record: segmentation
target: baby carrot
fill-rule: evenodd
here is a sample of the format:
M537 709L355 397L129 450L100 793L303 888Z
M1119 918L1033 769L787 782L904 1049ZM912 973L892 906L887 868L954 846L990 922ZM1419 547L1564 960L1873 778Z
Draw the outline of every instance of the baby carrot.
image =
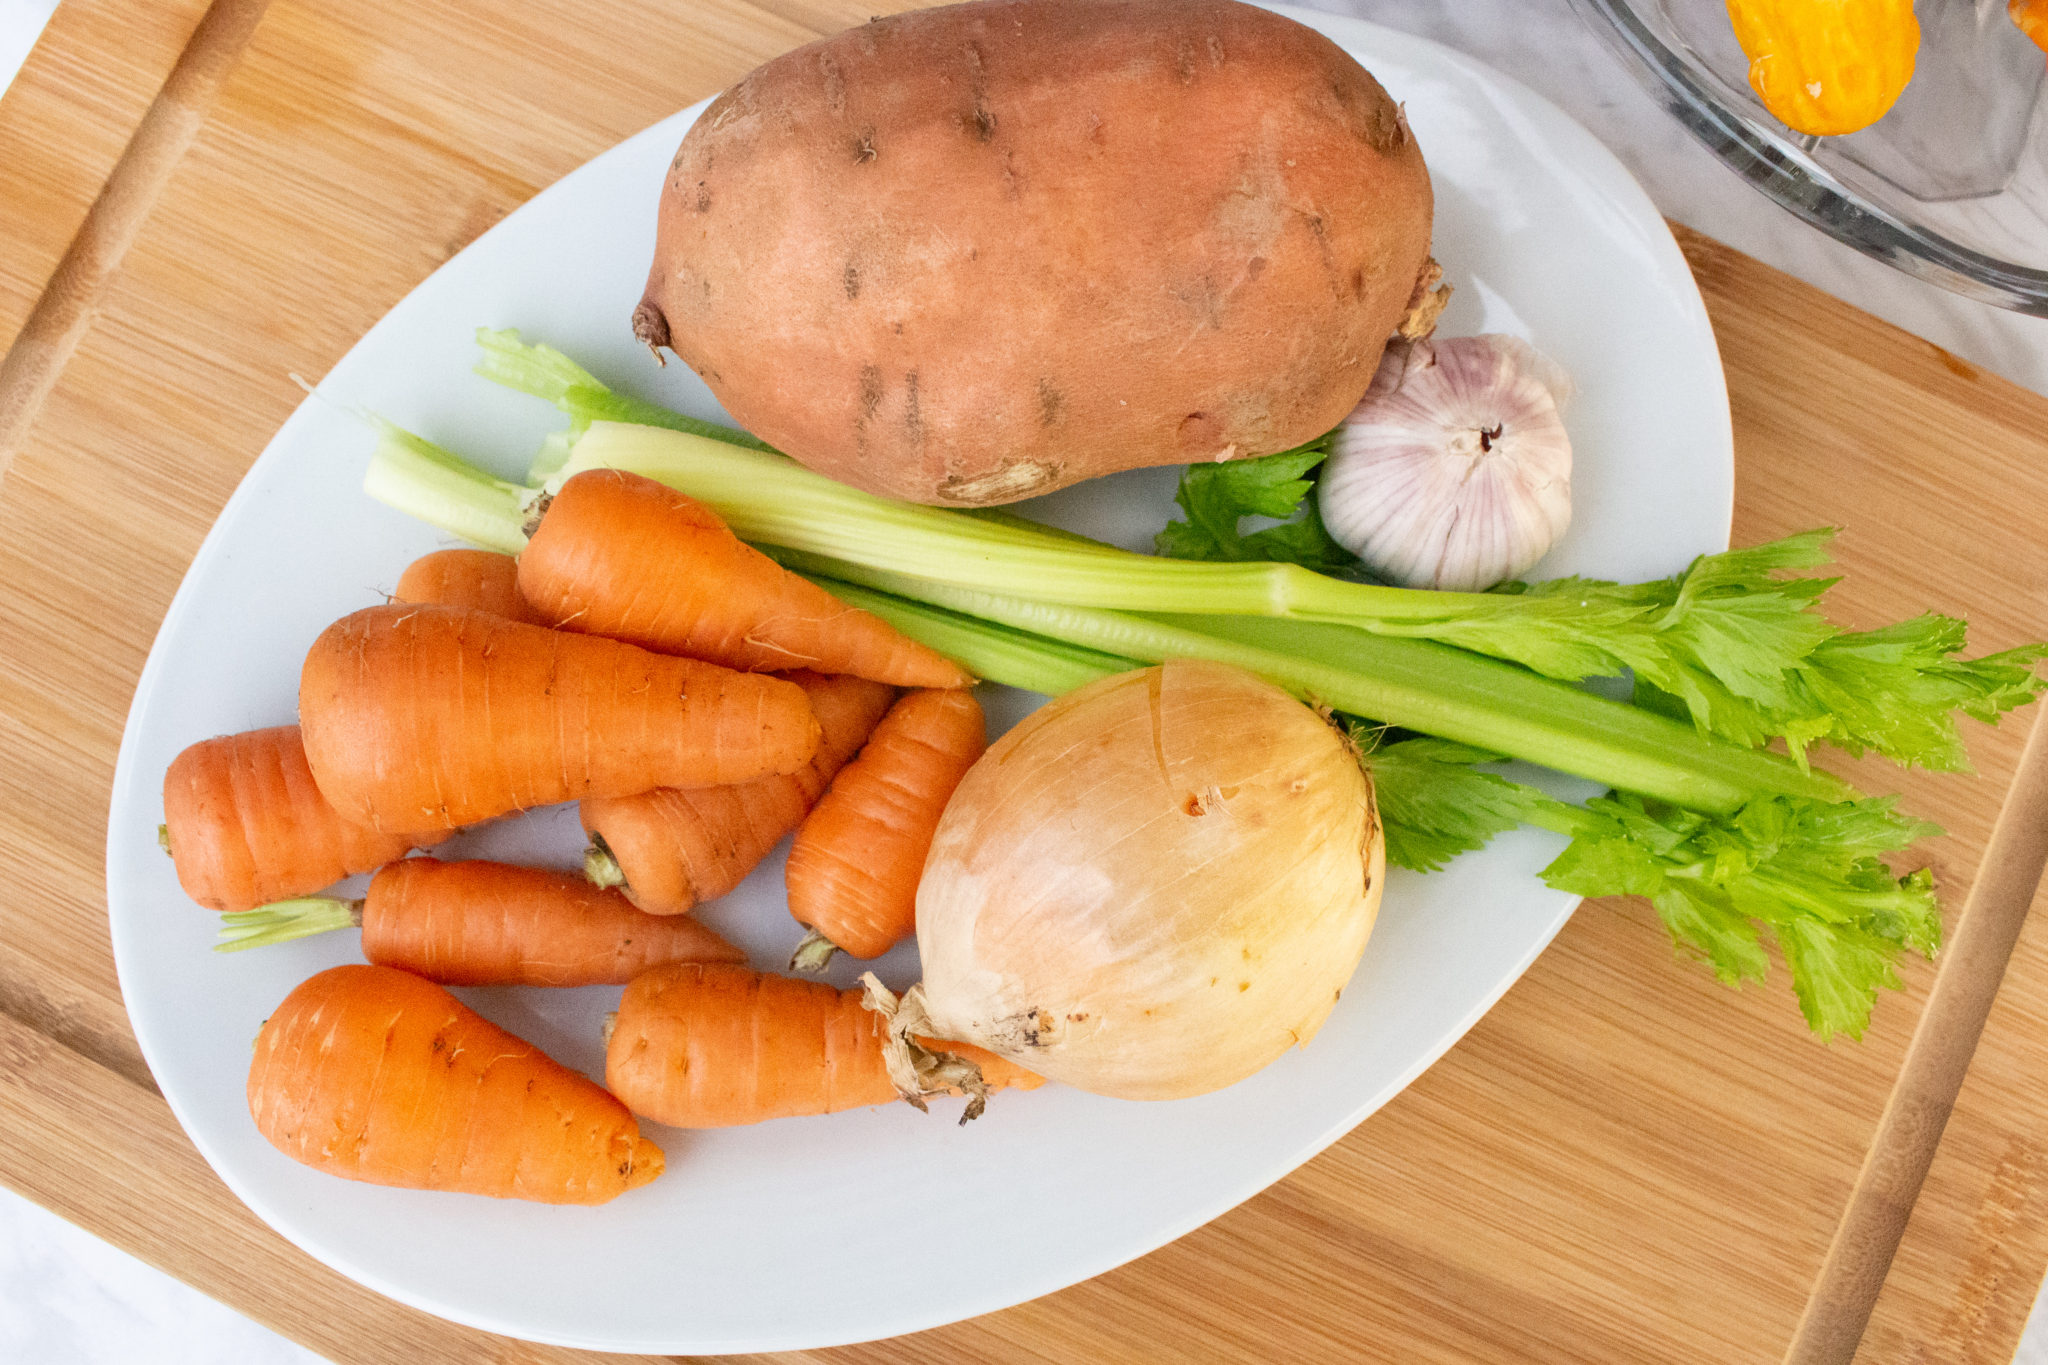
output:
M519 588L545 619L565 629L601 635L747 670L807 669L855 675L902 686L961 687L972 681L958 666L867 612L852 608L739 540L708 507L649 478L617 470L588 470L573 477L555 494L518 563Z
M884 1063L885 1020L862 1004L862 992L756 972L737 966L683 964L658 968L635 979L626 989L607 1042L606 1085L634 1112L655 1122L690 1128L730 1126L884 1104L899 1096ZM959 1044L936 1044L980 1067L982 1091L1037 1088L1043 1079L981 1049Z
M792 915L811 930L790 963L795 970L821 970L837 949L863 959L877 957L914 929L917 888L934 833L952 792L987 746L982 711L970 692L926 690L904 696L884 717L857 758L842 770L798 830L786 867L788 902Z
M186 894L206 909L230 912L312 892L405 855L411 848L440 842L447 834L382 833L347 820L324 799L312 777L297 725L217 737L188 746L169 766L163 792L165 823L160 833Z
M745 955L717 934L689 917L657 917L639 911L617 892L601 889L575 874L490 862L410 858L388 864L373 878L363 899L301 898L223 917L222 952L258 947L354 925L363 929L362 952L371 963L405 970L448 986L512 984L554 987L625 983L654 966L682 961L739 963Z
M657 915L675 915L727 893L803 818L844 763L859 750L896 695L889 686L850 676L798 672L785 675L804 689L822 729L818 750L805 769L734 785L688 789L664 788L630 797L584 800L579 813L592 842L585 869L599 885L618 885L637 907Z
M601 1204L660 1175L665 1160L622 1103L586 1078L472 1012L441 987L408 973L378 966L348 965L324 971L298 986L271 1015L258 1034L247 1090L250 1112L263 1136L290 1158L331 1174L372 1183L565 1204Z
M452 828L511 811L592 796L625 796L659 787L727 784L801 769L814 754L819 730L802 689L786 681L644 651L626 643L541 628L453 606L392 604L356 612L327 629L314 644L301 673L300 712L307 758L321 791L344 817L379 829Z
M396 602L467 607L517 621L540 625L547 624L519 593L517 582L517 561L510 555L475 549L449 549L428 554L409 565L400 578L391 598Z

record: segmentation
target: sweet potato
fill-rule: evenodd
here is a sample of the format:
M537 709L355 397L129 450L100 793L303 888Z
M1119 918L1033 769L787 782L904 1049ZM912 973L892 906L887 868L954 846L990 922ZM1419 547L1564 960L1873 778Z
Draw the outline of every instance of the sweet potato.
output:
M1229 0L988 0L876 20L763 65L714 102L685 137L661 196L657 249L634 331L696 368L735 419L808 466L868 490L930 503L1002 504L1118 469L1273 453L1333 427L1367 389L1385 340L1435 277L1428 255L1433 200L1423 158L1400 110L1371 76L1328 40L1296 22Z

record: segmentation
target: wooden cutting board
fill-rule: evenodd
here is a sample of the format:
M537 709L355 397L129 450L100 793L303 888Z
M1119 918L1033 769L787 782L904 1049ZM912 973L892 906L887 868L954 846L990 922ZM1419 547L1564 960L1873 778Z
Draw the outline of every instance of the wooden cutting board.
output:
M687 6L608 0L535 0L516 6L274 0L247 42L224 20L199 31L236 59L217 95L188 66L144 137L162 193L99 211L134 240L95 229L61 281L79 348L41 345L50 378L0 496L0 1180L339 1362L598 1360L486 1336L395 1306L325 1270L255 1222L199 1160L156 1092L128 1028L107 947L101 852L111 771L133 684L179 577L236 481L302 396L291 375L318 376L409 288L510 209L591 155L788 47L869 16L874 0L706 0ZM1915 965L1862 1044L1812 1043L1783 984L1731 993L1674 952L1643 904L1588 903L1536 966L1459 1046L1393 1103L1289 1179L1167 1249L1018 1309L886 1344L778 1358L826 1361L1600 1361L1777 1359L1789 1339L1933 976ZM1737 433L1739 543L1829 521L1845 526L1836 613L1864 625L1931 608L1968 615L1985 650L2048 633L2048 404L1721 246L1681 231L1723 345ZM2048 930L2027 931L1864 1344L1865 1361L2006 1361L2048 1258ZM203 11L197 0L68 0L0 111L0 346L15 338ZM1928 852L1954 907L1970 884L2029 721L1972 735L1975 777L1906 775L1868 764L1856 776L1948 826Z

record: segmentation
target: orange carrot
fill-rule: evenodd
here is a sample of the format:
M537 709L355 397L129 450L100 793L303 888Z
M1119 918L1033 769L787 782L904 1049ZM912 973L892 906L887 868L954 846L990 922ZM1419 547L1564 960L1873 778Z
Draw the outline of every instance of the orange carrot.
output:
M687 789L664 788L630 797L583 801L579 813L593 843L585 867L599 885L619 885L636 906L655 915L676 915L729 892L806 814L844 763L857 752L895 697L894 688L851 676L796 672L785 676L805 689L821 727L820 745L809 765L793 774L771 776L736 785Z
M863 1006L861 991L755 972L743 967L684 964L658 968L637 978L626 989L607 1044L606 1085L636 1113L656 1122L687 1128L721 1127L884 1104L899 1097L884 1064L885 1020ZM1037 1088L1043 1079L979 1048L957 1044L935 1044L979 1066L986 1090Z
M247 1090L251 1114L264 1137L291 1159L345 1178L401 1187L453 1191L560 1204L601 1204L660 1175L665 1159L621 1103L588 1079L475 1014L442 988L407 972L351 964L324 971L298 986L271 1015L258 1034Z
M169 765L163 791L165 822L159 836L172 856L181 886L194 901L210 910L232 912L315 891L403 856L410 848L438 843L446 833L383 833L348 821L323 798L312 777L297 725L217 737L189 746Z
M877 957L915 929L916 892L930 844L951 793L987 746L982 712L970 692L918 691L899 700L877 727L858 757L842 770L799 829L788 860L786 876L790 913L812 931L790 964L797 970L821 970L836 948L861 958Z
M303 897L224 917L222 952L262 946L354 925L361 928L363 955L374 964L402 969L449 986L512 984L552 987L626 983L645 970L674 961L739 963L745 954L718 935L689 917L656 917L639 911L617 892L600 889L575 874L490 862L412 858L390 863L375 875L363 900Z
M321 791L344 817L380 829L451 828L519 809L594 796L625 796L663 786L718 785L800 770L814 754L819 730L802 689L789 682L653 653L616 641L559 632L452 606L395 604L358 611L327 629L314 644L302 671L300 707L306 754Z
M517 560L509 555L477 549L449 549L428 554L409 565L400 578L391 598L396 602L467 607L509 619L539 625L549 624L520 595L517 584Z
M896 685L946 688L966 686L972 680L956 665L867 612L854 609L740 541L708 507L651 479L618 470L589 470L570 478L553 498L518 563L519 588L545 619L569 630L591 633L747 670L813 669L829 673L848 673Z

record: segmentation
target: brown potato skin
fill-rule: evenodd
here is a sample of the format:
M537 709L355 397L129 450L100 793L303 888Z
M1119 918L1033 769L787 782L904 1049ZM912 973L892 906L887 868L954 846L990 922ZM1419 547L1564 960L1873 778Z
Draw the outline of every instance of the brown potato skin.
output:
M684 139L662 194L656 253L634 331L689 363L740 424L812 468L867 490L931 504L1006 503L1119 469L1273 453L1332 428L1360 399L1427 261L1433 200L1423 157L1398 108L1370 75L1327 39L1288 19L1229 0L987 0L876 20L764 64L711 105Z

